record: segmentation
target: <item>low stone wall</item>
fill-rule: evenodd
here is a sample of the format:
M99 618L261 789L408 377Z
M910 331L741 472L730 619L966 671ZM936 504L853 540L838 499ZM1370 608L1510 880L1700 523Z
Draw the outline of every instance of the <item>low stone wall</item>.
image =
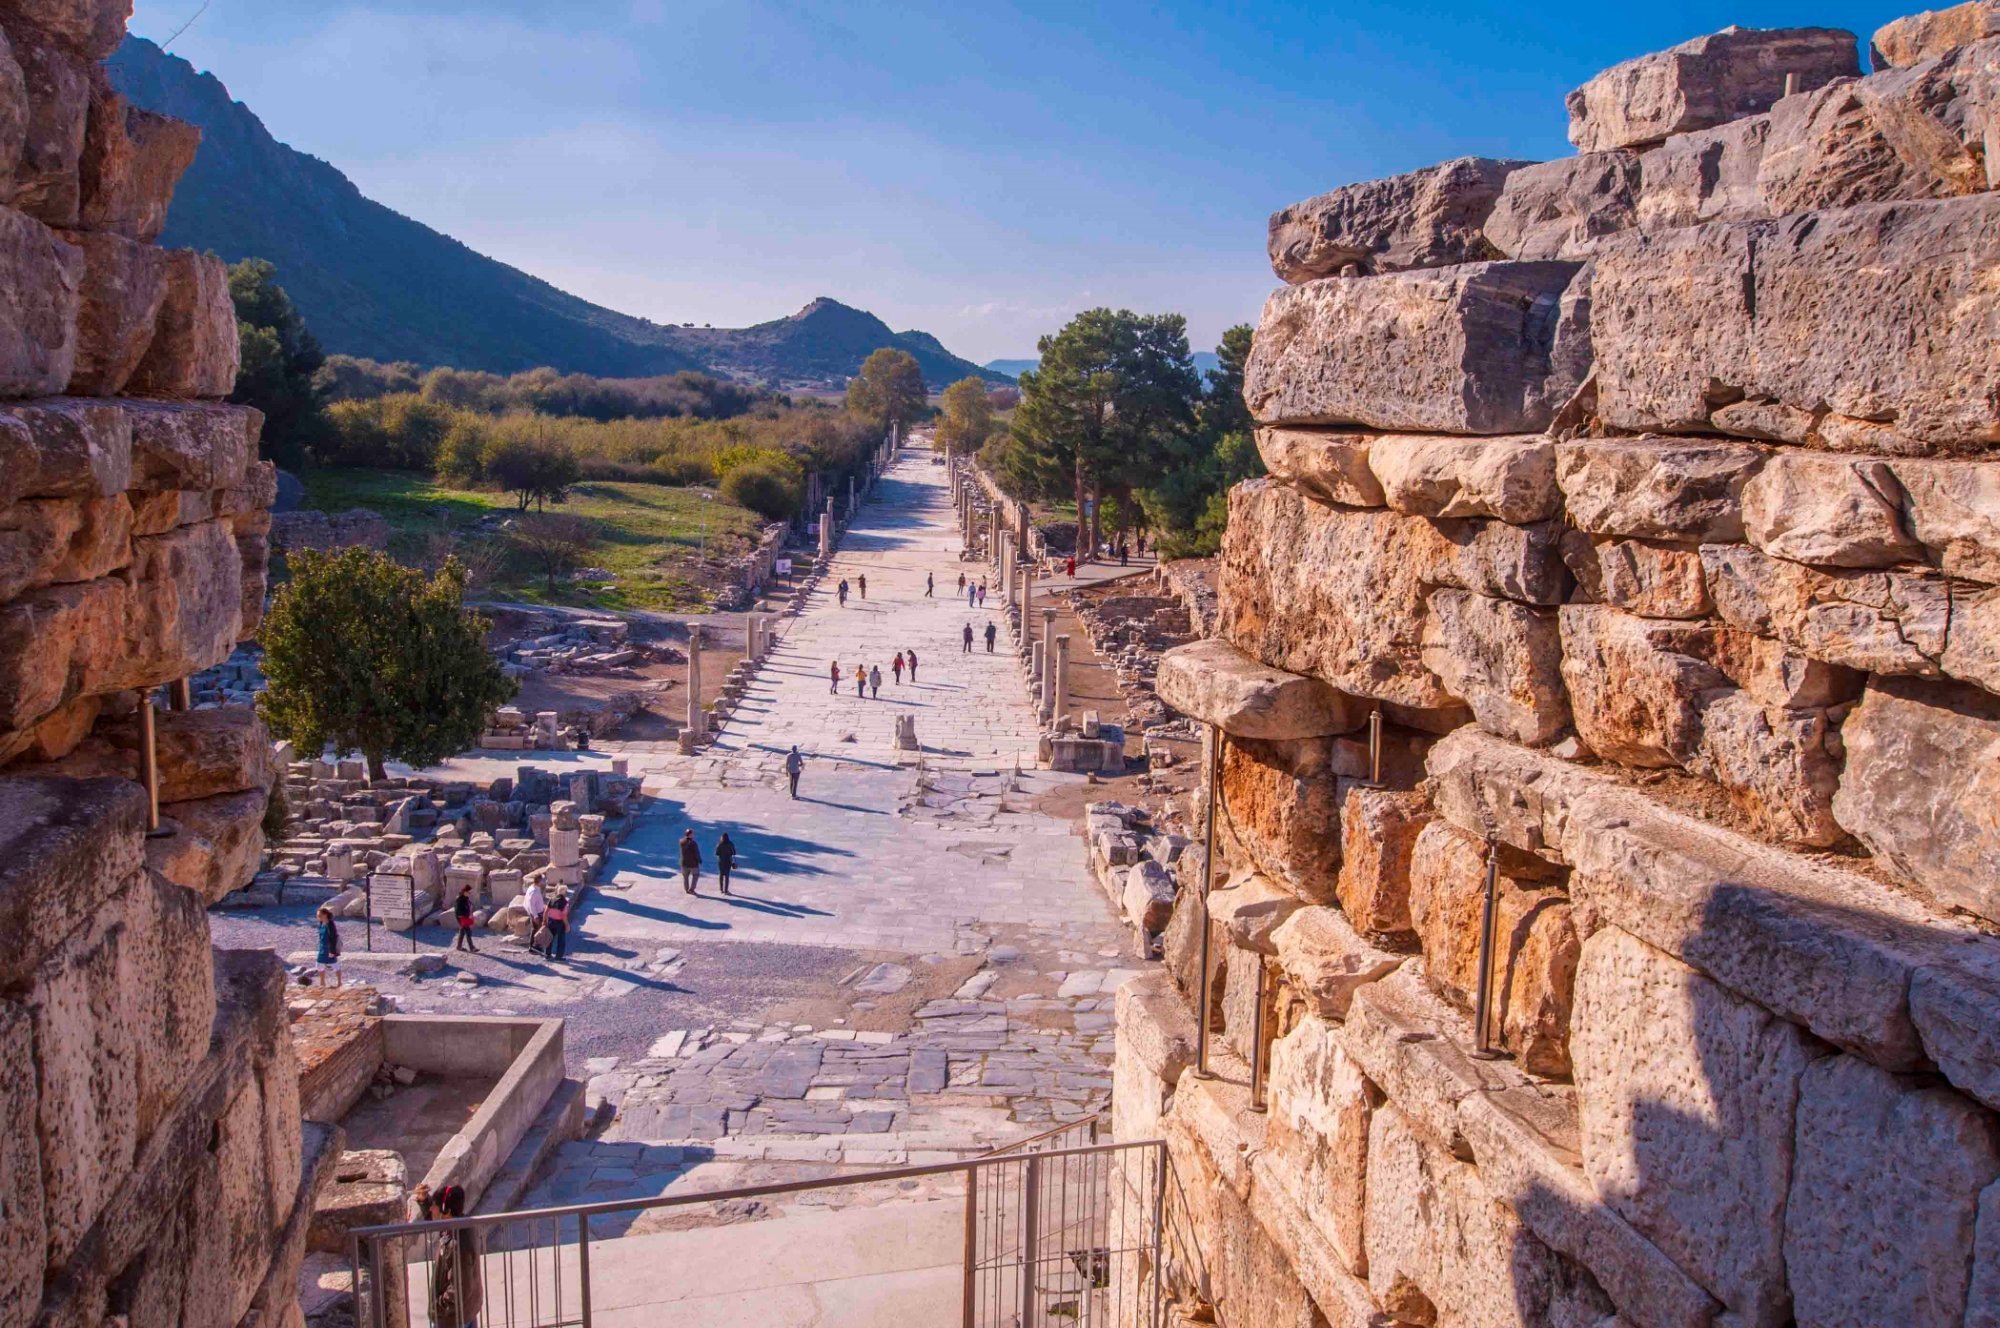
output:
M1306 200L1272 218L1271 261L1284 286L1267 302L1246 373L1266 476L1235 488L1219 562L1216 639L1168 652L1157 675L1162 699L1215 731L1218 863L1204 900L1199 845L1183 853L1162 943L1167 971L1120 991L1114 1120L1120 1138L1164 1137L1172 1161L1165 1274L1172 1322L1797 1328L1858 1324L1988 1325L2000 1289L2000 824L1992 814L2000 754L2000 324L1991 316L2000 220L1990 149L2000 114L2000 41L1991 3L1891 24L1874 43L1894 65L1861 79L1850 33L1732 29L1611 69L1569 98L1578 158L1540 165L1468 159ZM1214 1078L1191 1068L1205 1041Z
M447 1183L464 1187L469 1211L518 1145L565 1076L563 1020L494 1017L388 1016L383 1018L383 1056L390 1063L440 1077L491 1077L495 1084L472 1119L440 1152L422 1181L435 1191Z

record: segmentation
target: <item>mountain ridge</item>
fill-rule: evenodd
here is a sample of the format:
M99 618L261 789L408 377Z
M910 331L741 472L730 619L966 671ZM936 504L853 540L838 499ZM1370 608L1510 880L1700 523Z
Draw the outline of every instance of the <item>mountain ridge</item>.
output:
M1005 378L952 354L927 332L895 332L875 315L823 296L793 314L739 329L662 324L595 305L370 199L332 164L283 144L216 78L143 38L128 36L107 65L114 87L138 106L193 123L203 130L202 146L176 193L161 244L214 251L226 260L267 258L326 350L374 359L510 373L541 366L608 377L641 377L693 369L778 388L824 389L842 386L871 351L886 345L910 351L934 388L971 374L1002 382Z

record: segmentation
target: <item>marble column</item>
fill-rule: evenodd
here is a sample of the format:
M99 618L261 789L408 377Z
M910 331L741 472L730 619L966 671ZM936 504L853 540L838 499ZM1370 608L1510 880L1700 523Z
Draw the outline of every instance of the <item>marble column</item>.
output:
M702 679L701 674L702 628L698 625L692 625L689 632L688 651L686 730L698 740L704 736L706 731L706 717L701 704Z
M1067 676L1067 666L1070 648L1070 636L1065 634L1056 637L1054 643L1054 660L1051 669L1053 683L1052 698L1046 718L1053 722L1059 722L1069 711L1069 684Z

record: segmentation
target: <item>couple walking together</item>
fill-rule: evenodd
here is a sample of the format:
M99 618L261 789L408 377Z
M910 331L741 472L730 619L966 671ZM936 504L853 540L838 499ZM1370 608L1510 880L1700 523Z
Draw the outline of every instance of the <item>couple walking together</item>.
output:
M679 842L680 865L685 891L691 895L698 894L698 883L704 861L701 849L695 838L693 828L685 830ZM730 895L730 882L736 858L736 847L726 831L721 834L713 849L717 870L720 893L725 896Z

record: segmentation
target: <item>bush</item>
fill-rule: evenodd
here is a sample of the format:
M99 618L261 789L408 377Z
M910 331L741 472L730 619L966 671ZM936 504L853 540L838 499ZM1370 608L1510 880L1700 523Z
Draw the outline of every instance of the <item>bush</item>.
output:
M740 505L771 521L788 520L797 513L802 499L802 486L792 477L769 463L754 462L735 466L723 479L721 487L725 495Z

